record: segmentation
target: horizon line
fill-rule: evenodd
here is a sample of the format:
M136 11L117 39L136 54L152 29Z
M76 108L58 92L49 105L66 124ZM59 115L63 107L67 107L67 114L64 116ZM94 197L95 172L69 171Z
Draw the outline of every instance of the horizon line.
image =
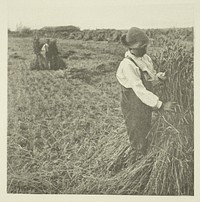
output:
M21 27L28 28L32 31L36 31L36 30L38 31L45 27L52 27L50 28L59 27L65 27L72 26L76 27L80 29L80 31L89 30L104 30L102 29L109 30L128 30L131 28L80 28L79 26L71 25L57 25L53 26L44 26L40 28L32 28L28 26L23 26ZM140 29L179 29L194 28L194 26L192 25L190 26L184 26L184 27L182 26L178 27L180 26L164 27L140 27ZM12 28L7 27L8 30L12 31L16 31L17 30L10 29Z

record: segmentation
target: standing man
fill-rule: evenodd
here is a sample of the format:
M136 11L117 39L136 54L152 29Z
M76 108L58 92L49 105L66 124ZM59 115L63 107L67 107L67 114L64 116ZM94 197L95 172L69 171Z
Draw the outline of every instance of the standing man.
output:
M147 36L140 28L132 27L127 34L121 37L121 41L128 50L125 54L125 58L121 62L118 68L116 76L118 80L121 85L121 90L122 94L121 99L121 107L122 113L124 117L128 135L131 146L132 151L136 154L135 157L142 154L145 155L147 151L147 146L148 146L146 137L151 127L151 118L153 109L171 111L175 108L175 102L169 102L163 103L156 95L151 92L152 88L152 84L166 79L165 74L161 72L156 74L156 71L154 70L151 58L146 54L146 51L149 40Z
M51 68L51 55L49 49L50 40L48 39L47 39L45 44L44 44L42 48L42 53L43 51L46 62L46 68L49 69Z
M58 57L58 50L56 42L56 39L52 40L54 41L51 41L49 50L51 57L51 69L57 70L58 68L59 70Z

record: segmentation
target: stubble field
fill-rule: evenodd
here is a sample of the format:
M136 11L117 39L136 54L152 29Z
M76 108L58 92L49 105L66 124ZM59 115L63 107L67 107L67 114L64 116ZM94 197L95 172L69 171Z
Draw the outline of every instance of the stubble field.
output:
M43 70L30 71L30 62L34 57L32 45L32 38L15 38L9 37L8 42L8 140L7 150L8 154L7 193L72 194L122 194L157 195L194 195L193 178L193 75L193 43L167 37L156 45L150 45L149 54L152 58L156 69L160 71L167 70L168 76L166 83L155 88L155 93L164 100L175 100L178 104L175 114L155 112L152 121L152 129L148 136L151 141L147 156L132 165L128 165L123 151L129 145L123 118L120 109L120 88L115 76L118 65L123 57L125 50L120 43L114 43L57 39L58 49L68 67L64 70L53 71Z

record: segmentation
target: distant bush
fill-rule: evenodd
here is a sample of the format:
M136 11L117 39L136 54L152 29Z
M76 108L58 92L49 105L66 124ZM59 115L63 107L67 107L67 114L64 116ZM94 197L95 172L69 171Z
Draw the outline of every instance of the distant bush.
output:
M51 32L71 32L80 31L80 28L75 26L70 25L68 26L61 26L51 27L47 27L47 26L40 29L40 31Z
M30 28L26 27L23 27L22 31L21 29L21 34L27 34L28 35L32 33Z
M30 36L31 32L32 34L31 28L24 26L20 23L21 24L17 24L16 29L16 33L17 31L18 35L23 37L26 36Z

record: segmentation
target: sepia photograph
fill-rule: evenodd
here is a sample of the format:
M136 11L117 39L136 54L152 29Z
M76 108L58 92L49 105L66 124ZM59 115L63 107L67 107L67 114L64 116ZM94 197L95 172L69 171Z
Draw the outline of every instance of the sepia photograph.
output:
M6 190L7 194L46 195L72 195L163 196L195 196L194 173L194 101L194 52L195 6L194 1L160 1L156 0L142 1L116 0L50 0L46 1L38 0L7 0L7 104L6 165L7 169Z

